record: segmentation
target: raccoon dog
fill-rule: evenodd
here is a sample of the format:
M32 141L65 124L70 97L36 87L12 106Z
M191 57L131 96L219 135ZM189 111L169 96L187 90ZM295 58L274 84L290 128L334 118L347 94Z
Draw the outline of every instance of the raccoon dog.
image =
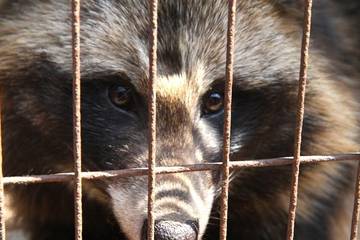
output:
M0 82L3 93L4 171L7 176L46 174L72 171L72 158L71 19L69 0L5 0L0 3ZM149 29L148 18L148 2L144 0L83 0L81 8L81 40L83 171L92 171L147 167L147 110ZM157 166L169 166L221 161L227 18L227 0L159 0L158 76L156 80L157 102ZM301 39L303 2L299 0L280 1L270 0L237 0L237 13L232 120L231 160L258 159L292 155ZM358 126L359 98L359 63L357 30L359 5L355 0L344 3L317 0L314 7L314 19L302 149L302 155L332 154L358 151L360 135ZM285 238L291 174L290 166L259 169L243 169L233 174L230 189L228 239L276 240ZM220 176L218 172L196 172L157 176L155 213L156 217L155 232L156 239L217 239L217 199ZM301 170L298 207L295 234L296 240L315 240L348 239L355 166L351 161L303 166ZM117 178L84 182L84 240L113 239L145 240L147 219L147 176L139 177ZM7 192L11 197L16 221L28 239L39 240L74 239L72 182L8 187Z

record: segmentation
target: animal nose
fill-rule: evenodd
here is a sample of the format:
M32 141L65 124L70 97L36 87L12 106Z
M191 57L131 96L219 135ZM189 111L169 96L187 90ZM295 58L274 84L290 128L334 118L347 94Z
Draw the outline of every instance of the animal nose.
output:
M198 231L198 222L196 221L192 221L192 220L184 222L180 222L171 220L156 220L155 223L154 230L155 240L195 240L197 239ZM147 221L145 221L143 227L142 236L142 240L147 240Z

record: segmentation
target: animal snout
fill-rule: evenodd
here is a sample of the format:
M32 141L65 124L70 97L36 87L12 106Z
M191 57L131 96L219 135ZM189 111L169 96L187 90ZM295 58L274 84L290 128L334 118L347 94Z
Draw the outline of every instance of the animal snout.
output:
M190 221L182 222L171 220L156 220L155 223L154 230L155 240L196 240L198 235L198 221L188 220ZM147 240L147 221L145 221L143 227L142 236L142 240Z

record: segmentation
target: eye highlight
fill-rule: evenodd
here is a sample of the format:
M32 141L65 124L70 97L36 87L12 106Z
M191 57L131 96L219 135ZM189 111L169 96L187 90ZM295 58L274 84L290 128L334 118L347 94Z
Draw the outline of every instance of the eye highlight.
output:
M204 98L203 101L203 110L202 110L204 114L213 114L217 113L223 109L224 103L224 98L223 93L216 91L212 91L208 93L207 93Z
M114 85L110 87L109 86L108 93L109 98L111 101L116 107L128 110L131 105L133 99L132 95L133 93L131 88L126 86L120 85Z

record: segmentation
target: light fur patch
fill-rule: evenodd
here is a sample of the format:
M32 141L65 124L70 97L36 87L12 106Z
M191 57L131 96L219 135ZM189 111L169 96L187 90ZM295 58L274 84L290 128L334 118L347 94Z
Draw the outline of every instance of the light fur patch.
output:
M30 238L23 229L19 225L18 220L15 215L13 211L11 205L12 207L13 201L10 194L5 194L5 210L6 232L6 239L11 240L30 240Z
M130 193L132 190L130 189L125 189L116 185L109 186L108 192L110 193L112 200L112 208L115 215L120 224L122 230L126 235L129 240L137 240L141 239L141 232L143 223L146 217L146 208L147 210L146 199L148 199L144 196L139 196L131 199L132 194ZM137 191L135 188L133 191Z
M168 197L163 197L155 201L155 217L163 216L175 212L174 206L177 208L182 209L182 211L195 219L199 219L199 236L203 235L207 225L209 218L214 198L214 188L201 189L207 199L202 199L199 193L200 190L193 183L187 174L177 174L171 176L171 179L166 179L166 177L158 176L156 184L156 190L155 194L162 191L171 190L181 190L189 192L192 200L189 202L180 201L178 198L170 196ZM141 236L141 231L143 223L147 216L147 186L145 178L136 178L140 181L133 180L130 186L124 186L120 183L109 186L108 191L111 197L113 211L123 230L127 237L131 240L139 240Z
M176 74L168 76L168 75L164 76L160 76L156 79L155 84L155 88L159 95L164 96L168 98L180 98L184 96L187 96L188 85L187 76L185 73L179 73L181 74Z
M197 104L200 98L208 89L208 84L204 78L205 74L204 68L202 64L198 64L195 68L194 66L195 71L187 73L183 72L177 74L169 75L161 75L156 78L155 83L155 88L158 96L170 102L179 102L183 104L190 113L194 113Z

